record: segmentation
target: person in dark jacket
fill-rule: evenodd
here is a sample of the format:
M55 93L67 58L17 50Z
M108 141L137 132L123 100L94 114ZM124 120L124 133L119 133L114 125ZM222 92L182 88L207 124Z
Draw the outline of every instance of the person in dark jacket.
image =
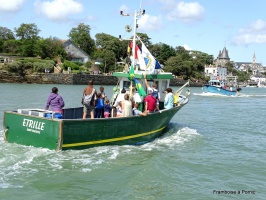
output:
M49 96L47 100L47 101L46 105L45 110L48 110L50 106L50 109L55 112L59 112L59 113L63 114L63 110L62 110L64 106L64 101L62 97L58 94L58 88L53 86L52 91Z

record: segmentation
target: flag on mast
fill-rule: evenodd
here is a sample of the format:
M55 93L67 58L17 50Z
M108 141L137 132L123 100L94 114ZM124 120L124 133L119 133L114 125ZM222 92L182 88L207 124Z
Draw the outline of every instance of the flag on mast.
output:
M155 69L158 69L162 68L159 63L150 52L147 48L143 42L142 43L142 55L146 66L145 70L148 71L153 74L154 72L155 74Z

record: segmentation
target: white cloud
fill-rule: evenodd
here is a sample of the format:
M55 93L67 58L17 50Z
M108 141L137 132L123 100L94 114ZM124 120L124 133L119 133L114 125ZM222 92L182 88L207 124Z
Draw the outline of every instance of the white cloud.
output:
M79 3L74 0L53 0L51 1L46 1L40 2L42 1L36 1L34 4L36 13L39 15L49 19L49 20L54 21L60 22L68 20L70 15L77 14L81 13L83 11L83 7L82 4Z
M242 44L247 45L253 43L261 44L262 43L266 43L266 22L260 19L257 20L246 27L239 29L239 33L235 36L233 37L232 42L233 44L240 45Z
M160 30L162 27L162 21L161 16L153 16L146 14L144 15L138 20L138 24L139 30L145 31L149 31Z
M192 50L191 46L190 48L189 45L185 44L184 44L183 47L187 50Z
M266 34L240 34L242 35L238 35L233 38L233 44L241 45L242 44L247 45L253 43L261 44L262 43L266 43Z
M11 12L15 12L21 10L22 7L24 2L26 1L24 0L0 0L0 13L4 12L8 13Z
M194 2L186 3L182 1L178 3L177 4L169 14L168 17L171 20L179 19L186 22L189 22L201 20L203 17L204 12L204 8L197 2Z
M244 27L246 28L242 28L238 31L241 33L247 33L247 32L251 33L266 32L266 22L260 19L257 20L249 25L250 26Z
M187 3L183 1L177 2L174 0L160 0L160 2L164 4L165 8L167 11L167 16L169 20L180 20L186 22L192 22L201 20L203 18L205 9L197 2L187 2Z

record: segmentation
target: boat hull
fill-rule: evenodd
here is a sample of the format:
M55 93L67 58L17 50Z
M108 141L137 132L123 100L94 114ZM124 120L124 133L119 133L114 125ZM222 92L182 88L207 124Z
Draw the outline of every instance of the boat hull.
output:
M237 95L237 91L235 90L228 90L221 87L218 87L206 84L206 85L203 86L203 91L206 93L211 93L230 96L235 96Z
M162 135L163 132L172 118L183 105L168 110L164 110L160 113L154 113L144 117L142 116L128 117L112 118L90 119L50 119L42 117L27 115L8 111L4 112L4 126L5 130L4 137L5 141L11 143L15 143L30 146L46 148L53 150L84 149L98 146L109 145L139 145L149 142ZM79 112L81 112L82 108L78 108Z

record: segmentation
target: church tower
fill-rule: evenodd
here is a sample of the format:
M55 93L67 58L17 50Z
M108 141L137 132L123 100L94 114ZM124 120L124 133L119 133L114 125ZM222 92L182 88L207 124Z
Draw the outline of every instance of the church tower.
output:
M253 60L253 64L256 64L256 56L254 51Z

